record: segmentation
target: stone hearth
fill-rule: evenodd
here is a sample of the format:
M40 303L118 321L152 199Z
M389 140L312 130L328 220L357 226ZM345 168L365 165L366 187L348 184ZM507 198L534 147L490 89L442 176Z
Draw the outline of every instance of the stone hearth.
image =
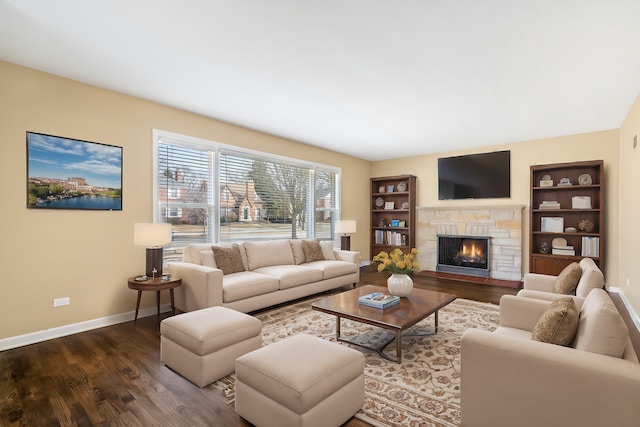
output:
M522 244L523 212L524 206L492 206L488 207L458 207L454 208L440 207L417 207L417 247L419 251L418 259L423 270L435 271L438 259L437 248L437 235L466 235L487 236L491 237L490 272L490 278L502 280L518 281L522 280Z

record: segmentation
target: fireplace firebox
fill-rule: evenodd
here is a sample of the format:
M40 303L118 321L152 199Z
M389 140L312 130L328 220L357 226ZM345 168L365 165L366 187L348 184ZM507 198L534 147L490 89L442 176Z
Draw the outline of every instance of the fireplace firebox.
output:
M490 263L490 236L443 235L438 235L437 243L438 262L436 268L437 271L484 277L489 277Z

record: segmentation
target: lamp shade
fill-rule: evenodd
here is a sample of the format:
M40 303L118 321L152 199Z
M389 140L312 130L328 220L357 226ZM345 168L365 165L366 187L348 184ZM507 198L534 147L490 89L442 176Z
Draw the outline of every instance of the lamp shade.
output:
M356 232L356 221L354 220L337 220L335 223L335 233L345 234L354 233Z
M159 247L172 242L172 226L168 223L134 223L134 244L139 246L152 247Z

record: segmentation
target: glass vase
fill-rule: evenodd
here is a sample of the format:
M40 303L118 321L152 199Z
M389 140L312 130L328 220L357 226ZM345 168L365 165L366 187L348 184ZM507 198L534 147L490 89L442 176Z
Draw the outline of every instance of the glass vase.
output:
M393 274L388 278L387 283L388 289L390 294L394 296L404 297L408 296L411 292L413 287L413 282L410 276L406 274Z

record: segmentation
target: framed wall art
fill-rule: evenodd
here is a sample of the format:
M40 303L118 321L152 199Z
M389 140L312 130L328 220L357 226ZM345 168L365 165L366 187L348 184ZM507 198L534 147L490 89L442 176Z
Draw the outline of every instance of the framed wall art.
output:
M27 207L35 209L70 209L122 211L122 147L32 132L26 132L27 150Z

